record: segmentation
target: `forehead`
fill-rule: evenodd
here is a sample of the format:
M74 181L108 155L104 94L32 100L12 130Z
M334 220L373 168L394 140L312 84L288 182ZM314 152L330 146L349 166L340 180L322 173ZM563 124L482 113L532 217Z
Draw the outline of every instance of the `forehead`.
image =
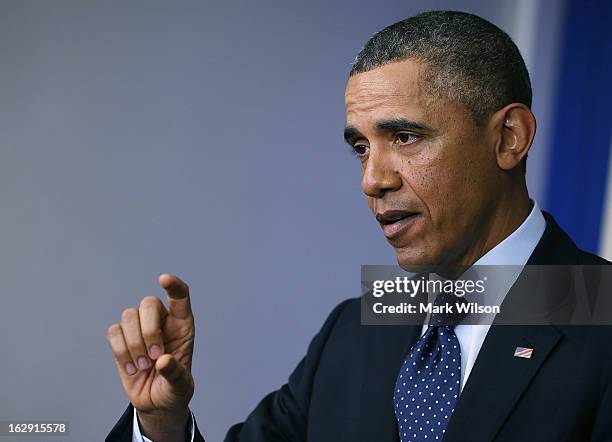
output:
M423 63L410 59L397 62L389 63L369 71L356 74L349 78L345 92L345 105L348 121L359 122L356 120L395 116L409 117L413 119L422 119L431 113L432 109L438 100L423 90L421 81L425 67Z

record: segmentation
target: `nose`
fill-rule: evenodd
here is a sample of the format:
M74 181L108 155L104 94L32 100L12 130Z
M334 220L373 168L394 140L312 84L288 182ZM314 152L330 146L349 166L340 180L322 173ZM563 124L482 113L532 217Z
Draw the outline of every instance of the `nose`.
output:
M362 176L362 191L368 196L374 198L381 198L387 191L395 191L401 187L401 179L400 175L394 166L392 155L383 150L373 148L370 152L369 156L365 163Z

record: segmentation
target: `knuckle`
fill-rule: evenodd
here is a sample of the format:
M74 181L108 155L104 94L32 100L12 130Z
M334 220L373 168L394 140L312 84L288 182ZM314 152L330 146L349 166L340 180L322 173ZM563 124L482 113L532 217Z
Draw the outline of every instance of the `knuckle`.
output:
M122 322L124 322L128 323L133 321L137 318L138 312L139 311L135 308L131 307L124 310L123 311L121 316L122 320Z
M134 339L127 342L128 349L129 353L130 353L136 357L137 356L142 353L144 353L144 344L141 339Z
M129 348L134 348L139 347L142 341L142 335L139 329L136 329L135 327L130 329L125 333L124 332L125 341Z
M144 340L148 342L156 341L160 339L160 335L159 331L152 329L142 330L142 335Z
M161 302L161 301L157 296L149 295L150 296L146 296L141 300L140 307L143 308L150 308L157 307Z
M119 324L115 323L109 326L107 330L106 336L109 340L113 337L118 335L121 331L121 327Z
M140 306L141 310L158 310L162 303L160 299L156 296L145 296L140 302Z
M113 349L113 353L114 353L116 359L123 362L130 360L131 360L131 356L127 348L122 348L118 349Z

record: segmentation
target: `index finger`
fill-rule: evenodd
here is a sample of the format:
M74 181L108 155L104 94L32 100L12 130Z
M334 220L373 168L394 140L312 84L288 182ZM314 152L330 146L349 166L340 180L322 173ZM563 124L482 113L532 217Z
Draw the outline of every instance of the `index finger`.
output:
M188 285L176 276L167 273L159 276L159 284L166 292L168 298L169 310L169 315L182 319L186 319L192 316L189 294L189 289Z

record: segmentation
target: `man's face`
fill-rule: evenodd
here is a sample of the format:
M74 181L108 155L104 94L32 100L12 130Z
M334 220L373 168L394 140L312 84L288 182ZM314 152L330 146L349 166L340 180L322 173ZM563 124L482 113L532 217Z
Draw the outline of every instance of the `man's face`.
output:
M486 232L492 218L499 192L500 183L495 151L495 134L487 125L477 126L466 106L434 98L422 88L422 73L425 65L413 60L407 60L387 64L367 72L356 74L349 79L345 94L347 121L345 139L354 148L361 162L362 174L362 190L366 194L369 207L380 223L389 242L395 248L399 266L470 264L482 254L486 246Z

